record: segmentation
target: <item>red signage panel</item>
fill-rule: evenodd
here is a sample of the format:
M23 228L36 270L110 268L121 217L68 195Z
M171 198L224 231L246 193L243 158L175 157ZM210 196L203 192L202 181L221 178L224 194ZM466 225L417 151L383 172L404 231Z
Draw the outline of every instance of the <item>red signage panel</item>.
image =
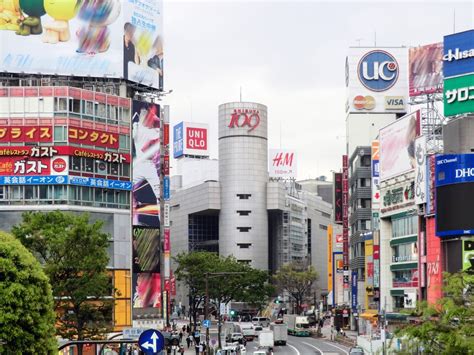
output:
M69 142L74 143L113 148L117 149L119 146L119 136L117 133L113 133L100 130L91 129L87 128L70 126L69 129L69 135L68 133Z
M48 143L53 141L52 128L51 126L5 126L0 128L0 142L16 142L14 143L35 142Z

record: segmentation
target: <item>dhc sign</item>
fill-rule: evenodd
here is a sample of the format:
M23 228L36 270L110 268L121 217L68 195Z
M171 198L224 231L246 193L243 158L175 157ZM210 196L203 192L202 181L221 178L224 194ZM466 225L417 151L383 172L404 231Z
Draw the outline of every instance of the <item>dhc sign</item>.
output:
M372 91L379 92L386 91L395 85L399 75L399 66L394 56L385 51L379 50L375 50L370 52L369 52L362 57L357 68L359 79L363 86Z
M450 154L448 155L438 155L436 158L436 187L452 184L470 182L474 182L474 154Z

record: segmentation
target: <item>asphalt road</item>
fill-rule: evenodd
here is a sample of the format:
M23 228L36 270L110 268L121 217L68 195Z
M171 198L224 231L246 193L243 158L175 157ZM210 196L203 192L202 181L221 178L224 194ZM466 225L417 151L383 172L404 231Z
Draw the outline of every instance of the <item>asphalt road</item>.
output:
M344 355L348 355L350 349L340 344L336 344L327 340L307 337L300 337L288 336L288 341L286 346L274 346L274 354L303 355L337 355L335 354ZM257 342L253 341L254 342L248 342L246 349L248 355L253 353L254 350L257 350Z

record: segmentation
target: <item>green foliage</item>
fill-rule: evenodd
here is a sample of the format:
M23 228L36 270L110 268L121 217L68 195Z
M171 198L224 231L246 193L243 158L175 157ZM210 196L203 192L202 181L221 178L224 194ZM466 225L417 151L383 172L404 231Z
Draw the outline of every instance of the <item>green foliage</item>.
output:
M106 269L108 261L107 249L109 245L109 236L101 231L103 224L100 220L90 224L88 214L77 215L55 211L46 213L40 212L28 212L23 214L23 221L12 229L12 233L38 258L51 282L57 314L57 331L60 336L69 339L89 339L93 337L101 336L109 330L111 318L112 301L104 298L113 295L113 289L110 277Z
M303 265L295 263L290 263L282 266L274 276L274 280L280 292L286 292L293 298L296 303L296 313L301 313L301 306L305 299L309 294L315 282L318 278L318 275L312 266L305 268Z
M474 276L461 272L453 274L445 273L443 290L446 295L435 304L430 306L427 302L420 302L416 311L420 318L419 324L411 324L400 329L395 333L398 337L407 339L406 343L409 350L422 347L427 354L474 354Z
M0 354L41 354L57 352L57 344L54 334L54 322L53 299L49 281L38 262L34 257L20 242L4 232L0 232Z
M178 267L175 274L178 280L184 282L189 290L191 301L191 312L194 313L193 319L196 320L196 309L205 298L205 294L206 278L207 278L208 289L210 302L213 303L220 319L220 304L226 304L231 301L246 302L255 305L260 308L274 292L274 288L269 282L269 276L267 272L255 269L249 265L239 262L232 256L224 257L208 252L193 252L188 254L184 253L180 254L175 257ZM221 327L219 322L218 335L220 345L220 338Z

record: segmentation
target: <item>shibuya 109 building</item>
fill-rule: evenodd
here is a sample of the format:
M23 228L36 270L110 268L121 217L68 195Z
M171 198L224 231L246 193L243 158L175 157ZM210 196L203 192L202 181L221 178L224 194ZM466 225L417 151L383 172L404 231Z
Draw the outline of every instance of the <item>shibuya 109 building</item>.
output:
M266 105L250 102L232 102L218 105L218 159L209 159L208 125L183 122L174 126L173 135L174 156L178 172L171 177L171 208L172 254L201 250L214 251L224 256L233 255L238 261L250 264L254 268L275 272L286 262L300 262L313 264L321 276L319 282L318 299L323 300L327 292L327 230L331 220L331 210L332 184L322 179L296 182L296 152L282 149L268 150L268 128L269 122ZM178 284L176 304L187 305L187 291Z

